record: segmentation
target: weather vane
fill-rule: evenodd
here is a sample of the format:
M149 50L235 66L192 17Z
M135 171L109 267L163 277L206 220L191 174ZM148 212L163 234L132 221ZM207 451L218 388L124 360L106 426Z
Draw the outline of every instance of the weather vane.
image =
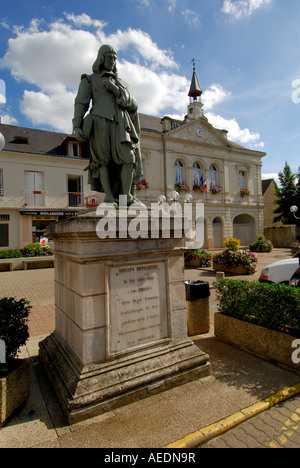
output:
M190 63L194 64L193 65L193 70L195 73L195 68L196 68L195 64L196 60L198 62L200 62L200 60L193 58Z

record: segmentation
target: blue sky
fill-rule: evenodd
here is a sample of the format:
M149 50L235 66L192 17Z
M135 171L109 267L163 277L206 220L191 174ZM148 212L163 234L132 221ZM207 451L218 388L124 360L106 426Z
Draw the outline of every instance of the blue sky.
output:
M118 51L118 74L128 82L138 100L140 112L161 117L165 115L184 118L189 100L187 96L192 75L192 58L196 59L196 69L203 92L204 113L213 126L229 130L229 138L249 148L266 152L262 170L265 177L282 170L286 161L296 173L300 165L300 4L299 0L161 0L71 0L33 0L29 2L0 0L0 114L3 123L59 131L68 133L72 131L71 124L74 100L81 74L90 72L100 45L106 43L114 45Z

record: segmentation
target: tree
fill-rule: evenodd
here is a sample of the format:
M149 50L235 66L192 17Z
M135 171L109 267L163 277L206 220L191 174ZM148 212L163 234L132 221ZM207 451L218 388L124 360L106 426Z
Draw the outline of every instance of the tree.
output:
M276 195L277 197L275 201L278 207L274 210L274 214L278 214L274 218L274 222L280 221L284 224L295 224L295 219L293 215L290 210L291 206L295 205L297 197L296 175L292 173L291 169L287 162L286 163L283 172L279 172L280 187L276 186Z
M297 216L299 216L300 218L300 168L299 166L299 171L296 177L297 177L296 194L295 200L295 204L298 208Z

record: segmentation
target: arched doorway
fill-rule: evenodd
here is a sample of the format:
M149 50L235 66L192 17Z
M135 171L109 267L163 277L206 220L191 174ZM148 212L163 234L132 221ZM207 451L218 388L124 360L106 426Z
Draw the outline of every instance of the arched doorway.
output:
M217 217L213 220L213 232L214 248L222 248L223 246L223 226L221 218Z
M252 242L256 241L256 228L254 219L250 216L246 214L241 214L236 217L233 222L233 232L234 238L239 239L241 243L241 246L248 246Z

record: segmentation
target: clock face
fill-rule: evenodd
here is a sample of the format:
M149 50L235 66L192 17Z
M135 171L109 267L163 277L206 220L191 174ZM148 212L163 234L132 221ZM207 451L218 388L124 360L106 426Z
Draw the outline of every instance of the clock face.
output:
M203 133L201 128L198 128L197 130L197 134L200 138L202 136L202 132Z

